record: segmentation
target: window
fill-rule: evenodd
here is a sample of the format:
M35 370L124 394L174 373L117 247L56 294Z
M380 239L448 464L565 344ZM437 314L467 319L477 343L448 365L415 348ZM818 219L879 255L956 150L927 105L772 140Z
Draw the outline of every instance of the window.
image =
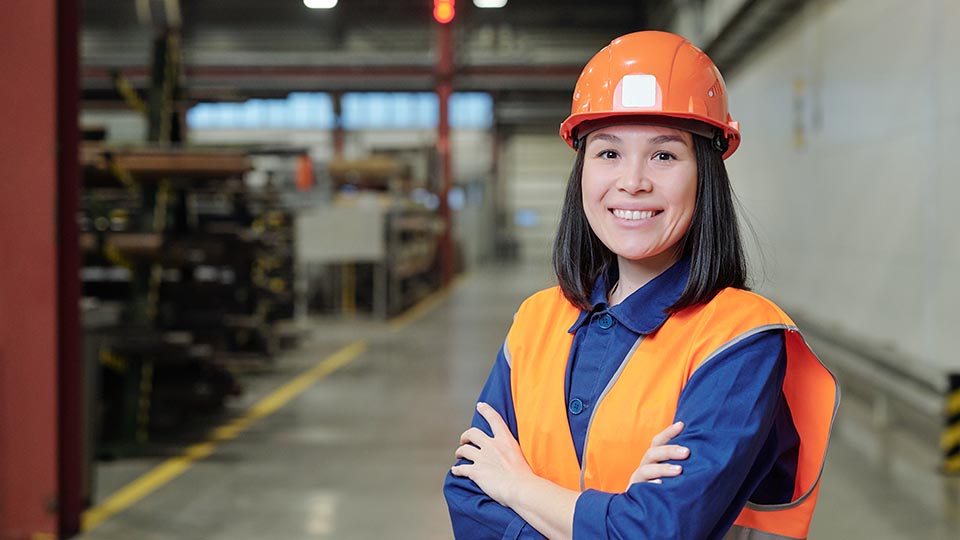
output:
M300 93L291 93L286 99L254 99L238 103L226 102L197 104L188 111L187 120L190 129L333 129L335 125L332 99L328 93ZM438 124L439 108L437 94L426 92L371 92L367 93L345 93L342 97L342 126L346 129L434 129ZM487 129L493 124L493 99L488 93L453 93L450 102L450 123L453 128L466 129Z

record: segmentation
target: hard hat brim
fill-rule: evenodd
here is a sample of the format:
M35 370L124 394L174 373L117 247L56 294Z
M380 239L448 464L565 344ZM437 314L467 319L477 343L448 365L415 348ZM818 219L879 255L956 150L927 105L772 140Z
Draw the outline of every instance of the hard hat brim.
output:
M654 114L633 112L626 114L599 113L595 114L576 114L569 117L561 124L560 135L568 145L575 150L579 149L578 142L595 130L615 125L652 125L677 129L712 139L720 133L727 143L723 158L729 157L737 148L740 142L740 133L736 121L724 126L705 121L700 117L692 118L679 115L671 115L658 111Z

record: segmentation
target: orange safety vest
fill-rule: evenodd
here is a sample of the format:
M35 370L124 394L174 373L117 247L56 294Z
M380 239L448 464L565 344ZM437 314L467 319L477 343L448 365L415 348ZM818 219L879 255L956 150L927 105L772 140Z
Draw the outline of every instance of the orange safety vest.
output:
M519 444L528 463L536 474L566 488L579 491L591 488L609 492L624 492L652 438L673 421L680 394L697 368L725 349L756 333L773 329L784 329L787 359L783 389L800 441L795 487L791 503L775 505L759 505L748 502L725 538L758 539L806 539L814 508L828 440L839 399L837 380L809 349L794 323L775 304L756 294L728 287L709 302L673 313L660 328L638 340L594 408L584 446L583 467L579 464L570 434L564 393L566 366L574 337L569 330L580 311L566 300L557 286L537 293L522 303L507 338L505 352L511 367L511 386L516 414Z

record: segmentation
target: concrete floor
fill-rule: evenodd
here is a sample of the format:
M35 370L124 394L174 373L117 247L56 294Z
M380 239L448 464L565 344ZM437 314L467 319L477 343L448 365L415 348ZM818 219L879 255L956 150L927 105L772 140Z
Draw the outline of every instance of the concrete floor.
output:
M364 540L375 538L431 540L450 539L452 534L440 488L461 431L467 427L475 400L516 309L526 295L551 283L548 269L479 269L460 281L447 298L417 319L393 325L370 321L319 321L311 335L298 349L284 355L269 372L248 378L249 393L230 407L238 411L348 343L361 339L369 346L363 354L233 440L221 444L211 457L197 462L183 474L79 538L93 540L251 539L256 538ZM957 525L957 487L935 473L928 449L913 454L908 441L898 446L905 458L876 450L881 442L865 426L865 411L855 403L844 402L831 447L811 539L866 540L906 539L955 540L960 537ZM161 461L159 457L100 464L97 479L100 499Z

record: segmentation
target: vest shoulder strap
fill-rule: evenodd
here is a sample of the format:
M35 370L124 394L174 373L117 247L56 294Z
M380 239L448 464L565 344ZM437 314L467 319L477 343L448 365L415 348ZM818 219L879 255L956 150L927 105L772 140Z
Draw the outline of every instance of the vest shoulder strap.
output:
M573 324L581 312L565 298L559 286L555 286L538 292L530 296L522 303L515 316L513 324L507 337L505 352L512 366L512 357L517 356L525 345L537 342L545 336L563 335Z

